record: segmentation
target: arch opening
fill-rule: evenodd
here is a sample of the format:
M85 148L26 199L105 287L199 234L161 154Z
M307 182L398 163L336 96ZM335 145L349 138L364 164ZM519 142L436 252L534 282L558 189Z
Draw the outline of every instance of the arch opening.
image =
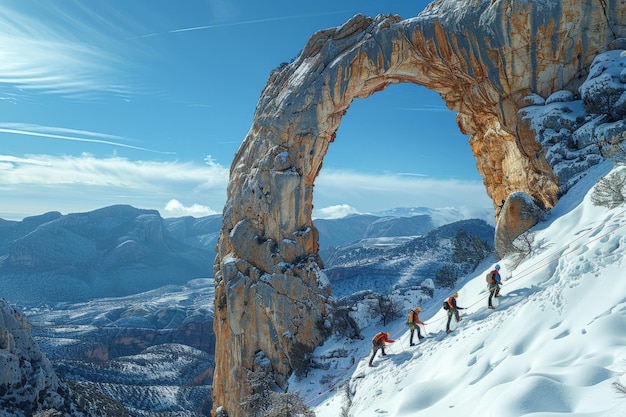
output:
M434 276L430 263L422 264L408 260L392 275L384 272L391 267L382 259L376 262L381 268L360 264L400 249L399 247L440 226L460 220L479 219L495 227L493 208L475 164L475 160L468 142L469 136L460 132L456 123L456 113L446 108L445 103L439 95L423 86L407 82L391 85L366 97L354 100L343 116L334 140L328 147L322 168L315 181L313 200L313 223L319 233L319 254L336 300L363 290L371 290L378 294L391 294L394 288L417 287L421 282ZM320 207L318 193L327 203Z
M517 111L528 104L529 93L546 96L559 89L589 65L599 50L605 48L615 33L595 31L588 37L589 22L596 22L595 27L607 27L606 20L626 21L626 9L617 7L617 0L609 0L608 5L567 5L569 13L562 13L566 5L547 11L531 2L464 2L464 14L447 13L450 2L436 2L422 18L403 21L393 16L366 17L359 14L340 27L315 33L295 61L272 72L258 104L253 125L233 162L214 270L216 302L214 328L217 337L214 404L240 416L240 402L250 390L243 382L247 371L255 369L255 357L264 352L280 386L285 385L296 345L304 344L311 349L325 340L330 289L321 272L317 229L312 225L313 187L331 142L335 139L342 118L355 98L367 97L389 85L408 82L423 85L441 94L448 108L458 112L457 123L462 132L470 135L470 145L490 199L498 202L513 191L522 191L549 209L559 200L559 182L529 127L519 119ZM568 38L571 48L554 50L556 39ZM536 27L534 22L553 22L549 27ZM558 80L548 75L558 69ZM612 29L626 27L609 22ZM515 29L515 36L508 36L511 28Z
M476 162L468 142L469 136L460 132L456 120L456 112L447 109L443 100L437 93L420 85L408 82L391 85L365 98L355 99L342 117L334 139L324 157L323 165L315 182L313 219L328 219L339 218L346 214L369 213L378 213L401 207L424 207L435 208L457 206L488 208L492 206L476 166ZM463 188L471 187L471 192L463 193Z

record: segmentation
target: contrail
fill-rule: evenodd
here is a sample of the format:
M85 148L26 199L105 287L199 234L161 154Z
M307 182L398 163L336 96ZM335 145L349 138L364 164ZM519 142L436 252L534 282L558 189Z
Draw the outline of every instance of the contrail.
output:
M117 146L132 149L144 151L161 154L175 154L175 152L166 152L149 149L106 140L75 137L71 136L37 132L13 129L0 128L0 133L16 134L21 135L65 140L72 141L94 143Z
M343 11L320 13L297 15L279 17L260 19L250 20L238 22L226 23L193 27L178 29L160 33L155 33L138 36L132 39L161 35L167 33L177 33L218 28L238 26L252 24L280 21L298 19L316 17L335 15L349 12L349 10L343 10Z
M418 107L407 107L399 108L400 110L411 111L425 111L430 112L449 111L453 111L444 106L430 105L426 105L428 106Z

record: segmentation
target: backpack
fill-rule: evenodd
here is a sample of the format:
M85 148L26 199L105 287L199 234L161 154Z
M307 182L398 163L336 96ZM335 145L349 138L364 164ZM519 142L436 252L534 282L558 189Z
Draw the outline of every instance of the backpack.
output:
M447 299L443 301L443 309L446 310L450 310L450 307Z
M487 273L486 278L486 282L489 284L494 284L495 282L493 271Z
M415 312L414 310L410 310L410 312L408 314L407 323L412 323L416 320L414 320L415 316Z

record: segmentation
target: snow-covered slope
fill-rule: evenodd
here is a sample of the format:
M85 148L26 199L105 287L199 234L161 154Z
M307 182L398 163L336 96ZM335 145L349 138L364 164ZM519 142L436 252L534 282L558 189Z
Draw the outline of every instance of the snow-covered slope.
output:
M386 326L376 324L361 330L366 339L356 341L334 340L315 350L316 361L327 363L327 369L312 369L307 380L293 381L289 390L299 391L319 417L372 416L477 416L519 417L524 416L626 416L626 395L616 389L615 382L626 384L626 277L624 255L626 248L626 209L624 205L611 210L591 205L589 189L607 169L606 164L593 170L564 197L544 222L533 229L535 253L518 265L511 259L500 260L504 279L503 296L496 301L496 310L488 310L484 274L493 264L486 264L458 287L458 304L463 307L461 323L453 324L454 333L445 334L446 315L439 305L449 293L436 293L431 305L424 305L420 318L427 323L428 338L410 348L404 317ZM386 358L377 355L373 367L368 367L371 335L380 330L388 330L396 342L388 346Z

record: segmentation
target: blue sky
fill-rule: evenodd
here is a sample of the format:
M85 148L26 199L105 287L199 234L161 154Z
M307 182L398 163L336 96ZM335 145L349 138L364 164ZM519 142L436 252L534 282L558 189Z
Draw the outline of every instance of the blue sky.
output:
M427 1L349 1L287 2L168 0L47 1L24 0L0 3L0 155L0 218L14 220L51 211L70 213L87 211L114 204L129 204L139 208L158 209L163 217L202 216L221 212L225 201L229 167L252 122L256 103L272 69L295 58L315 31L341 25L355 14L398 14L406 19L415 16L427 5ZM331 144L315 188L315 215L329 217L352 212L374 212L397 207L465 207L491 208L466 137L457 130L454 113L446 109L440 97L422 87L408 84L393 86L366 99L355 100L344 117L335 142Z

